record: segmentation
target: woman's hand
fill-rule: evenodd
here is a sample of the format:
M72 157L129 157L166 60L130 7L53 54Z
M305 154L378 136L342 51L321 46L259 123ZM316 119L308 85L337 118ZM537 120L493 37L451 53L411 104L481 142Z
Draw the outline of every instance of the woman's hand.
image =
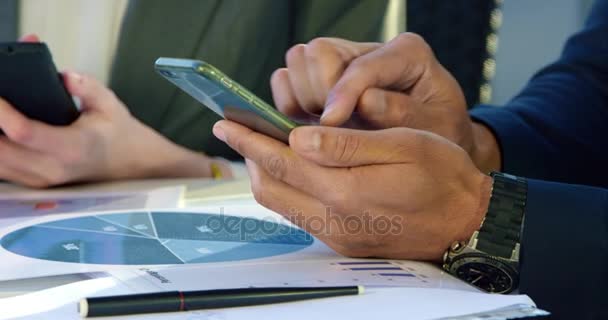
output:
M0 97L0 128L6 134L0 138L0 179L6 180L32 187L46 187L74 182L153 177L208 177L212 175L210 165L215 162L223 171L225 176L231 176L228 164L221 160L214 160L176 145L140 122L131 115L126 108L110 90L94 79L71 72L64 73L65 85L71 95L80 99L82 112L78 120L66 127L53 126L27 118Z

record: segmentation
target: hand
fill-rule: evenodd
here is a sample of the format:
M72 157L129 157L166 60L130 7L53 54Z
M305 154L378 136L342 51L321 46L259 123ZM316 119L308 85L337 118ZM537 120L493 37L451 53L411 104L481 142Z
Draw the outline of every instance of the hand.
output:
M286 62L287 68L276 69L271 78L271 84L273 96L276 106L281 112L293 118L306 121L317 118L322 111L330 91L340 78L350 62L359 57L382 46L380 43L359 43L336 38L317 38L306 44L299 44L289 49L286 55Z
M380 257L400 259L440 260L446 249L456 240L467 240L480 225L489 203L491 179L476 168L464 150L445 139L432 133L406 128L396 128L377 131L365 131L326 127L300 127L291 132L289 146L232 122L220 121L214 126L214 134L246 158L254 195L261 204L279 213L316 236L338 252L348 256L363 257Z
M78 120L69 126L57 127L26 118L0 97L0 127L7 136L0 137L0 179L6 180L33 187L45 187L74 182L132 178L163 177L211 176L210 166L213 161L223 170L225 176L230 176L229 167L224 161L211 159L203 155L189 151L172 143L134 118L112 92L94 79L71 72L64 74L66 88L74 96L80 98L82 106L82 113Z
M271 80L274 99L278 109L289 116L298 118L322 111L321 123L325 125L383 129L395 127L407 127L434 132L460 145L471 155L477 165L485 171L498 170L500 166L500 157L497 144L491 132L482 125L473 123L468 115L465 99L461 89L451 74L440 65L427 43L420 37L411 33L403 33L385 45L375 44L361 44L338 39L317 38L307 45L294 46L287 54L287 69L277 69Z

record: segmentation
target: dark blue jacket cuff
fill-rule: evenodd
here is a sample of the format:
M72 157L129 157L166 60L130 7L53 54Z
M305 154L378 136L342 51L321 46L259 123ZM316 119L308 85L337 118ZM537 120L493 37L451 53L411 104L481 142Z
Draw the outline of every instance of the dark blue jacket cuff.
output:
M520 291L529 295L539 306L555 313L558 319L608 319L608 307L605 307L605 291L608 285L608 189L549 182L529 179L528 184L528 194L521 245L520 263Z
M542 162L547 160L532 156L538 153L539 145L544 148L551 149L551 145L543 140L542 136L538 134L535 130L512 112L506 108L480 105L470 111L470 115L473 120L483 124L489 128L494 134L500 147L502 160L502 167L501 171L520 176L532 178L541 178L546 177L551 174L543 170L544 166Z

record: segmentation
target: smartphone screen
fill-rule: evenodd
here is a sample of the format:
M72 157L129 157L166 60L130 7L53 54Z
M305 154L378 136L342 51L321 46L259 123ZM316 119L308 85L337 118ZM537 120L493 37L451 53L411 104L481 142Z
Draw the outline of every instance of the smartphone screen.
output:
M159 58L156 62L155 68L161 75L200 102L224 118L244 125L253 130L267 135L284 142L288 142L289 132L299 125L285 116L214 67L201 61L184 59Z

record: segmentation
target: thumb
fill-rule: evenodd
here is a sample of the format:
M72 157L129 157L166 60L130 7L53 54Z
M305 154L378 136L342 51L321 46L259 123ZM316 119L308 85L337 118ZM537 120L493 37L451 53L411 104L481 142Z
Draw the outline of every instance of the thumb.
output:
M29 34L22 36L19 40L19 42L32 43L40 42L40 38L35 34Z
M385 164L400 163L412 161L419 152L422 145L420 141L425 132L407 128L396 128L374 131L368 131L319 126L302 126L293 130L290 135L290 146L297 154L322 166L339 167L352 167L377 164Z
M94 78L69 71L71 72L64 72L64 83L66 88L71 95L80 99L82 111L102 110L106 106L112 104L108 102L117 99L111 91Z

